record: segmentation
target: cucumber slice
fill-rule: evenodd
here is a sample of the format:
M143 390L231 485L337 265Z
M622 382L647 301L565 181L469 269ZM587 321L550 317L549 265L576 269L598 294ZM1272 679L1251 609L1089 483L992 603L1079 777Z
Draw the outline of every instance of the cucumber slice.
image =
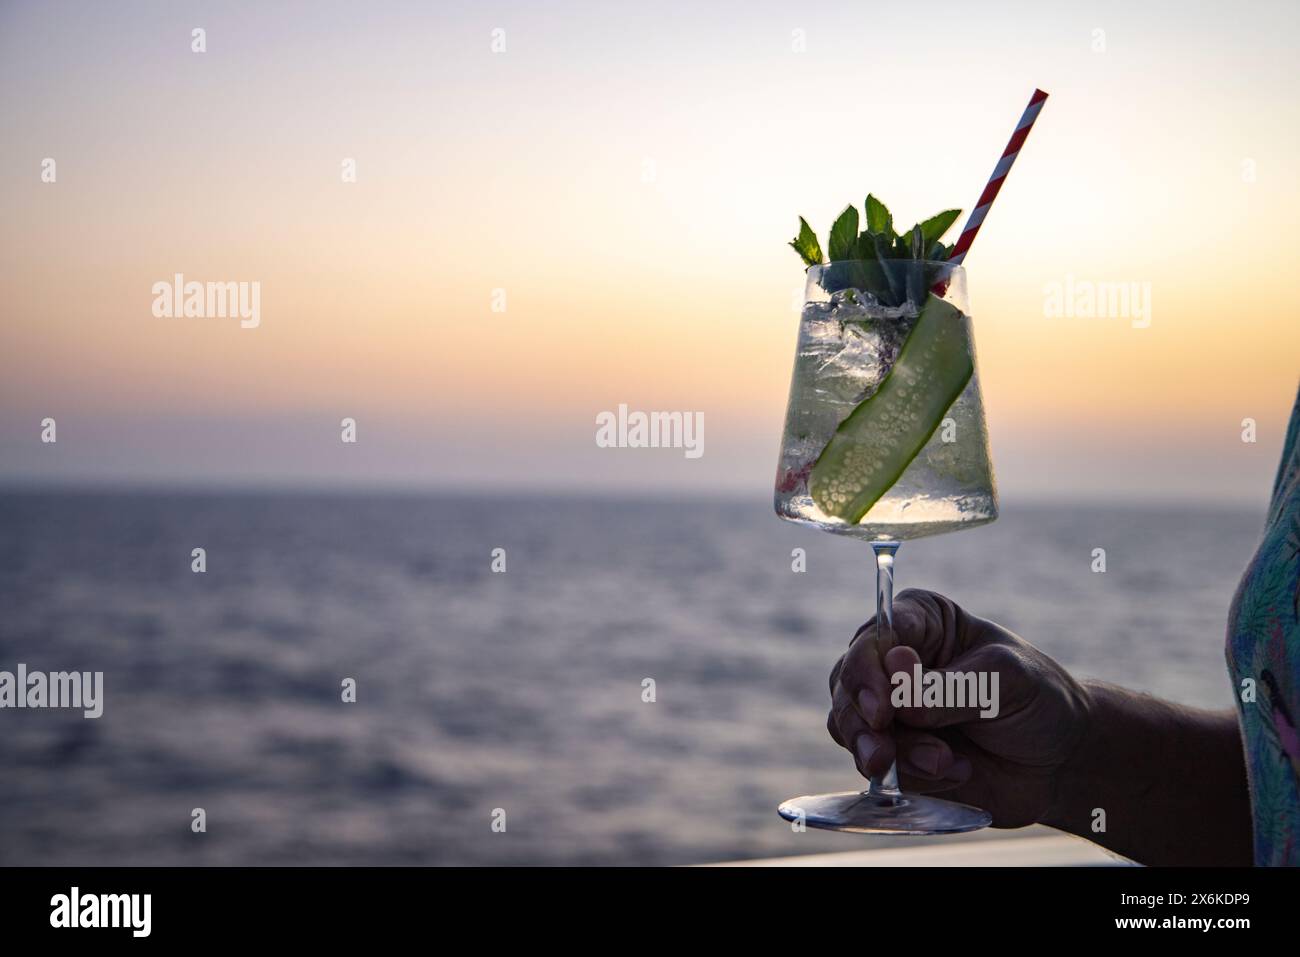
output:
M855 525L897 480L934 433L946 413L970 380L974 370L961 313L955 306L931 295L887 376L874 394L862 402L842 421L810 472L809 483L810 496L823 512Z

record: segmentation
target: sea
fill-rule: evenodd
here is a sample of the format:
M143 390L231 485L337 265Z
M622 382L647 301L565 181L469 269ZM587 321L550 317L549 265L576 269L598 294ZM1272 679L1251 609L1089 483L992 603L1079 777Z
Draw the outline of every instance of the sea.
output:
M630 498L511 494L150 491L7 491L0 495L0 670L103 671L103 716L93 720L69 710L0 709L0 865L678 865L894 845L900 840L793 830L774 811L785 797L860 785L851 757L827 737L828 671L874 608L873 560L868 545L778 521L767 498ZM1004 503L996 524L905 544L898 554L897 586L940 590L974 613L1001 622L1081 676L1099 677L1192 705L1231 707L1223 650L1227 605L1263 527L1261 508ZM193 571L201 547L206 570Z

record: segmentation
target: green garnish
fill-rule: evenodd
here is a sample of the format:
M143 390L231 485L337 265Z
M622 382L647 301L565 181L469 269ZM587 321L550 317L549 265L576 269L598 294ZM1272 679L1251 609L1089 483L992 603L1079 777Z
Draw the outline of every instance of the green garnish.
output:
M873 233L882 234L887 234L893 238L892 217L885 205L869 193L865 203L868 230Z
M960 311L951 303L930 295L888 374L872 395L862 402L841 422L809 473L809 494L823 512L855 525L896 482L937 429L946 413L970 380L974 367Z
M960 215L961 209L951 209L940 213L920 223L917 228L921 230L925 244L928 248L941 238L953 224Z
M855 258L855 250L859 236L858 229L858 212L851 204L840 215L835 221L830 232L828 249L831 262Z
M859 213L851 204L836 219L831 229L827 248L830 262L847 264L835 278L835 287L849 285L870 292L886 305L897 305L909 299L923 300L926 286L913 289L909 275L936 273L942 276L942 267L932 265L909 267L887 264L898 261L933 264L947 261L953 248L940 240L961 214L959 209L946 210L919 223L901 234L895 232L891 213L879 199L869 194L864 204L866 229L859 231ZM825 261L816 236L804 218L800 217L800 233L790 244L799 254L807 266L822 265Z
M797 238L789 243L799 254L808 266L820 264L823 260L821 249L815 234L804 218L800 216L800 230Z
M900 234L894 231L892 216L884 204L872 195L868 195L865 204L866 229L859 232L859 217L857 209L851 205L842 212L831 228L827 249L830 261L907 259L934 261L947 260L953 246L941 243L941 238L959 217L962 210L950 209L929 218ZM800 217L800 229L797 238L790 243L808 266L821 264L825 261L815 234L804 218Z

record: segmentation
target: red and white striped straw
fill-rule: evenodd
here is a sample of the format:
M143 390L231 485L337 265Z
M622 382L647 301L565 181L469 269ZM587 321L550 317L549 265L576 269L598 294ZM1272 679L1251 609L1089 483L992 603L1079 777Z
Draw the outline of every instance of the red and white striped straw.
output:
M949 262L960 264L963 260L1002 185L1046 99L1048 94L1036 88L1015 130L967 222L949 258Z

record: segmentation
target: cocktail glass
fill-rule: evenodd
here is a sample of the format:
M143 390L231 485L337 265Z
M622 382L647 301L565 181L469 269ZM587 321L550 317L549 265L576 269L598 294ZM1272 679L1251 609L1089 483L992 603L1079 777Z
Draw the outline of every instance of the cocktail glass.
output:
M902 541L983 525L997 518L997 501L973 346L964 268L947 262L901 260L835 262L809 267L775 493L775 509L781 518L868 541L875 552L877 576L876 623L892 627L893 568ZM899 791L896 765L862 790L793 798L779 806L781 817L814 827L868 833L938 834L973 830L990 824L990 814L972 806Z

